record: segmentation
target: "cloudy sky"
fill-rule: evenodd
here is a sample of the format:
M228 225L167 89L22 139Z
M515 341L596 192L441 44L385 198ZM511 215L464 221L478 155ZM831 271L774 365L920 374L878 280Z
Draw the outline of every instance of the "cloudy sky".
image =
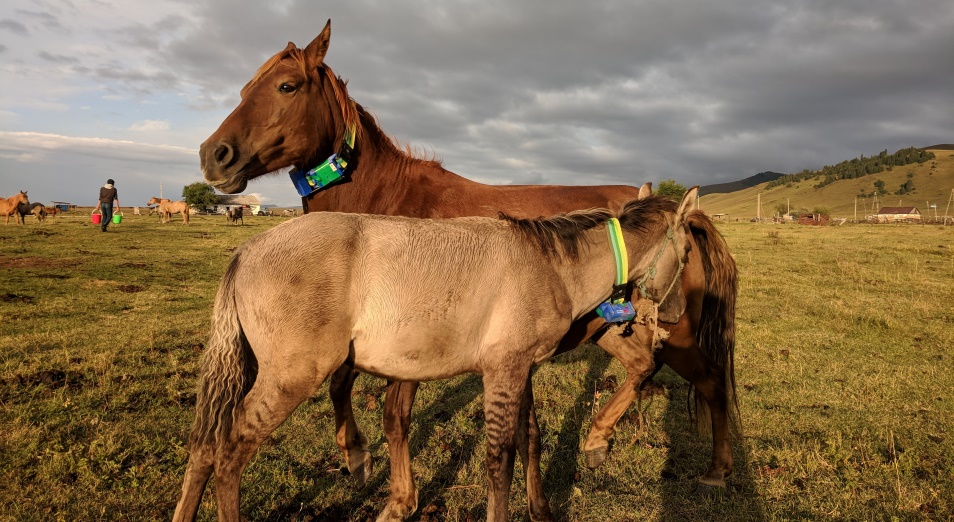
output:
M143 205L151 195L180 198L183 185L202 180L196 149L237 103L239 91L262 62L291 41L304 48L331 18L332 42L326 60L349 84L350 95L377 115L383 129L398 140L441 158L447 169L485 183L631 184L672 179L687 185L733 181L764 171L794 172L889 149L954 142L954 5L949 0L661 1L372 1L322 2L311 0L5 0L0 6L0 197L26 188L32 201L62 200L90 205L107 177L115 178L123 206ZM252 181L246 192L259 194L267 204L294 205L301 203L287 177L277 175Z

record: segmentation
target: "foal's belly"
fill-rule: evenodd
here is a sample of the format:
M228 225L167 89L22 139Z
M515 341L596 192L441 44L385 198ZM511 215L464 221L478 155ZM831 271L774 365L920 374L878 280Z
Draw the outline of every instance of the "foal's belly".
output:
M421 381L444 379L465 373L478 371L471 355L475 350L462 350L457 347L439 346L432 343L423 343L405 339L398 339L375 342L354 339L354 363L356 368L366 373L394 380Z

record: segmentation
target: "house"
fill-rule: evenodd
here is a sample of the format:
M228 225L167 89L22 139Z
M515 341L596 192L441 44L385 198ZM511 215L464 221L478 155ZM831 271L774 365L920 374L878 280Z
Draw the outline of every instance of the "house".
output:
M241 206L248 208L253 215L258 213L262 206L258 197L254 195L218 195L219 201L216 206L220 209Z
M879 223L905 222L910 223L920 223L922 218L920 211L914 206L908 207L882 207L876 215L872 216L872 220Z

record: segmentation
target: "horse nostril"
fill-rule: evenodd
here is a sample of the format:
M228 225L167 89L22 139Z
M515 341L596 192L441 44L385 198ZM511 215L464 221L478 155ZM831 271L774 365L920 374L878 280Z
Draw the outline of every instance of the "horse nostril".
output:
M234 153L234 149L226 143L222 142L217 145L214 151L213 156L216 163L223 166L227 166L233 162L235 154Z

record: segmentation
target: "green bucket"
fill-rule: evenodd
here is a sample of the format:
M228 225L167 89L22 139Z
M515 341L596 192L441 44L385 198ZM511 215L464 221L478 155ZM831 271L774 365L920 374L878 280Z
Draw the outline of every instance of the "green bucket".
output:
M122 212L115 214L112 217L112 223L117 224L121 223L122 219Z

